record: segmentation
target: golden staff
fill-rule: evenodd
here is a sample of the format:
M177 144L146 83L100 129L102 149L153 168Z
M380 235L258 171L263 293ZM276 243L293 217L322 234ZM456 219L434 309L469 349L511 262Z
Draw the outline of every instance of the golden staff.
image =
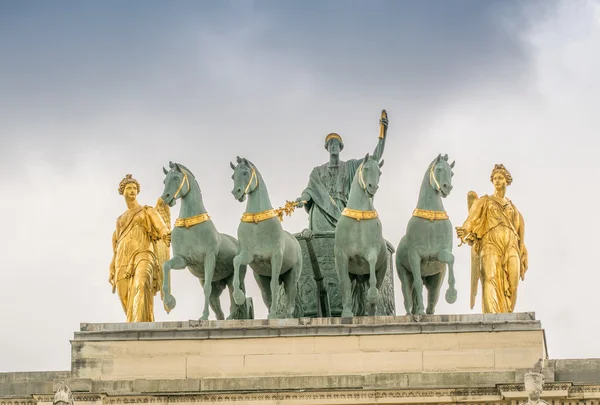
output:
M385 109L381 112L380 129L379 136L380 140L384 138L386 129L385 130L385 126L382 121L383 119L387 119L387 113Z

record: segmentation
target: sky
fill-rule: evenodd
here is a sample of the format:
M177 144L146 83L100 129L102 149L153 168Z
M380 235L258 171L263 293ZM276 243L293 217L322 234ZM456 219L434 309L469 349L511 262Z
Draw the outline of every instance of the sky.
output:
M453 0L444 2L334 1L161 2L149 0L124 2L28 1L4 0L0 2L0 200L3 297L0 312L0 371L69 370L71 340L80 323L125 321L125 315L108 282L115 219L127 208L116 187L128 172L141 182L140 203L153 205L162 193L163 167L172 161L186 165L198 179L207 209L219 231L235 236L244 205L233 199L230 162L238 156L249 158L260 169L275 207L300 196L312 168L329 160L322 141L329 132L338 132L345 141L341 159L361 158L376 147L381 109L388 111L389 125L380 187L375 200L385 238L397 247L417 202L420 183L430 161L441 152L456 161L453 192L443 201L454 227L463 223L467 213L466 192L493 193L489 177L495 163L505 164L515 180L506 193L525 217L530 269L520 286L516 312L535 312L545 329L550 359L600 357L597 287L600 283L596 253L600 216L596 214L600 115L600 53L600 0L504 1ZM204 301L199 282L186 270L172 272L172 289L178 305L169 315L156 300L156 321L199 319ZM440 299L438 314L480 313L480 293L474 310L469 310L470 250L453 240L458 301L451 305ZM307 214L300 209L282 223L293 234L308 226ZM256 317L264 318L267 313L251 274L247 274L248 294L254 297ZM394 273L397 314L404 315L399 280ZM222 296L223 308L229 308L228 297ZM172 209L173 220L178 214L179 204Z

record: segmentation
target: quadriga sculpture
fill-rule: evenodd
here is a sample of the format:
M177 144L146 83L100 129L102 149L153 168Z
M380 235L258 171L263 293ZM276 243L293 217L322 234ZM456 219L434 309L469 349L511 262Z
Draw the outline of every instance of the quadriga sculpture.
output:
M363 294L353 294L352 285L354 280L356 290L360 290L361 284L368 282L367 303L366 307L368 315L374 315L380 287L384 279L388 263L387 246L382 234L382 226L373 205L373 198L378 189L383 159L380 164L377 159L367 154L356 172L351 187L347 205L339 218L335 231L334 251L336 268L340 279L340 289L342 297L342 317L362 316L364 313L353 314L353 307L357 306L364 310L366 305L358 305L352 300L362 299Z
M176 221L171 237L173 257L164 264L164 282L163 287L165 308L168 312L175 307L176 301L171 292L170 273L172 269L183 269L187 267L193 275L199 279L204 290L205 304L200 320L207 320L209 316L209 304L218 319L225 319L220 303L220 296L227 285L231 296L233 292L233 278L234 274L233 261L239 250L239 243L234 237L218 232L205 208L200 188L193 174L183 165L170 162L170 170L163 169L166 176L164 183L164 191L161 198L171 207L175 205L177 199L181 199L181 207L179 217ZM252 302L244 300L237 304L232 298L230 314L227 319L253 319ZM246 267L242 265L237 271L237 284L243 291Z
M256 167L246 159L237 157L237 166L230 162L231 167L234 171L232 178L234 182L232 193L236 200L242 202L248 198L245 212L242 216L238 229L238 239L240 243L240 252L234 259L234 299L236 303L243 304L246 294L239 287L238 281L241 274L239 270L242 266L249 265L253 271L264 301L269 311L268 318L287 317L292 317L294 312L298 281L302 267L302 255L300 245L297 239L289 233L283 230L278 212L272 207L265 182ZM277 308L277 293L282 280L287 298L287 308Z
M456 300L455 279L453 269L454 257L452 253L452 225L444 209L441 197L447 197L452 189L452 182L454 162L448 165L448 156L439 154L429 165L424 175L420 190L417 207L408 223L406 235L402 238L397 249L396 260L397 271L401 282L405 308L408 315L415 315L419 316L425 313L424 309L422 289L424 284L428 291L428 302L426 310L426 314L433 314L448 264L449 274L448 281L449 287L446 293L446 301L453 304Z

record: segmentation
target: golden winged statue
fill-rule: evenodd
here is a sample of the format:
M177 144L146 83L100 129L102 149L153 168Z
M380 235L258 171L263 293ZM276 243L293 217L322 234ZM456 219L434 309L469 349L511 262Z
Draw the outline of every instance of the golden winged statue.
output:
M473 310L479 282L481 281L482 291L482 313L513 313L516 303L519 279L523 280L528 267L528 253L524 241L524 234L525 226L522 214L518 210L512 201L505 196L507 186L511 184L513 179L509 171L501 164L496 164L490 177L495 189L494 194L478 197L474 191L470 191L467 196L468 216L462 227L456 228L458 238L464 243L468 243L471 247L471 295L470 306Z
M136 199L140 191L140 183L129 174L120 182L118 190L124 197L128 209L117 219L112 241L113 245L113 257L110 267L109 282L119 297L128 322L154 322L153 304L156 293L160 290L162 298L163 265L170 257L170 209L160 198L155 207L140 205Z

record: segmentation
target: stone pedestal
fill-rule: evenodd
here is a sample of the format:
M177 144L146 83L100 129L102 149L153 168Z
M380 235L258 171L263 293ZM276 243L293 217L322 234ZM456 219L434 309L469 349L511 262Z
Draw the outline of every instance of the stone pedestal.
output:
M72 342L72 377L99 380L239 378L249 382L249 388L257 381L247 378L280 377L289 383L291 377L359 376L368 373L406 373L411 380L424 378L421 373L486 372L500 372L530 367L541 357L545 357L544 334L539 321L534 320L528 314L427 316L417 324L409 317L311 318L277 320L165 322L133 324L83 324Z
M447 404L462 403L500 405L515 405L529 400L522 381L539 358L545 358L543 391L540 396L556 405L595 405L600 399L600 360L547 360L544 331L532 313L514 314L462 315L425 315L418 324L409 317L305 318L277 320L203 321L166 322L129 324L83 324L72 340L72 366L70 372L0 373L0 398L2 405L50 405L61 382L71 389L76 405L80 402L92 405L130 404L202 404L206 403L270 405L304 404L308 405L343 404ZM585 365L585 373L578 371Z

